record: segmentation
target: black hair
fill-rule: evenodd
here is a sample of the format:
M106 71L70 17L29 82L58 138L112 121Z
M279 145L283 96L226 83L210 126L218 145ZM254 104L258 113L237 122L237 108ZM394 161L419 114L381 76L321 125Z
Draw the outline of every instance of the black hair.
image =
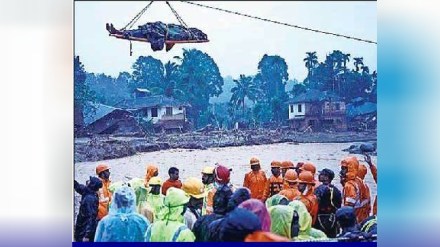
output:
M175 167L171 167L170 169L169 167L168 173L169 175L173 174L177 171L178 173L179 169Z

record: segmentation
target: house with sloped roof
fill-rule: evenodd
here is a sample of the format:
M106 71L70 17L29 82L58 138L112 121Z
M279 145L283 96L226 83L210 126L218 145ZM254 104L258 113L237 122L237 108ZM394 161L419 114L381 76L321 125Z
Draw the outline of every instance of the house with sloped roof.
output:
M145 121L151 121L151 122L156 130L163 130L167 131L172 130L182 130L189 124L186 115L186 110L190 105L173 98L167 97L163 95L156 95L154 96L149 96L137 97L133 99L128 99L120 102L114 106L133 113L138 118L140 118Z
M132 113L126 110L119 108L97 103L87 102L84 106L84 119L85 129L86 133L93 134L104 135L104 134L132 136L141 136L145 134L143 130L137 121Z
M290 99L288 102L289 119L288 119L290 127L296 130L302 131L306 130L317 131L328 129L340 131L344 131L347 129L346 112L346 105L342 98L332 92L322 91L311 89Z

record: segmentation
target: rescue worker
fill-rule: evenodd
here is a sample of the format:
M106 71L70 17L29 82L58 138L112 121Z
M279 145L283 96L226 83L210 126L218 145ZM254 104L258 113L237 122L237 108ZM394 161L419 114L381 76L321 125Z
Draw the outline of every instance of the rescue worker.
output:
M148 164L146 168L145 183L145 187L148 187L148 184L151 178L159 175L159 172L158 167L152 164Z
M373 233L367 233L360 230L358 226L354 207L348 206L344 206L336 211L336 218L337 222L341 229L341 233L336 237L341 238L348 238L348 241L359 241L363 240L365 241L369 241Z
M248 188L238 188L232 195L228 203L227 210L229 212L236 208L240 204L245 201L251 198L250 192Z
M364 158L365 162L369 165L373 178L376 184L377 184L377 167L372 163L371 158L368 154L364 154ZM377 215L377 193L376 195L373 206L373 215Z
M282 177L284 178L285 174L286 173L288 169L292 169L293 167L293 163L289 161L283 161L280 166L281 172ZM272 161L275 162L280 162L278 161Z
M99 201L99 197L97 193L102 186L102 181L95 177L90 177L86 185L79 184L75 179L74 182L74 189L77 193L81 195L81 200L79 210L76 221L74 232L74 240L77 242L88 242L94 240L95 233L97 225L97 218Z
M317 197L318 201L318 211L317 220L313 226L315 228L323 231L327 236L331 238L335 238L338 232L338 228L336 222L335 214L337 209L341 207L342 201L342 195L339 189L337 188L331 183L335 175L333 171L329 169L325 168L320 172L318 177L321 184L316 188L314 193Z
M153 210L154 220L153 222L160 219L161 217L162 210L164 209L164 199L165 197L160 193L161 189L161 179L158 177L152 177L149 182L150 192L148 193L146 201L150 208ZM146 213L144 208L143 215L147 214L147 211Z
M171 167L168 171L169 176L170 178L163 183L162 188L162 194L165 195L166 195L167 190L171 187L179 188L179 190L182 186L182 184L180 180L179 179L179 169L175 167Z
M185 211L186 206L189 202L189 198L183 190L176 188L172 187L167 190L167 195L165 196L164 203L165 207L163 217L159 220L150 225L147 230L145 236L145 240L148 242L193 242L195 238L193 233L191 231L183 222L183 215Z
M269 208L269 211L271 219L271 232L278 235L285 237L291 240L295 240L322 239L326 238L325 234L321 231L312 228L311 225L312 220L310 215L304 205L301 207L296 204L303 204L299 201L294 201L287 205L279 205Z
M262 228L262 231L269 232L270 232L270 230L271 222L269 213L264 203L263 204L260 200L254 199L250 199L243 202L237 207L242 208L243 208L255 214L260 220Z
M227 185L231 190L232 191L234 190L233 186L230 185L230 169L222 165L217 165L214 169L214 178L215 180L213 189L211 189L207 196L206 209L206 214L210 214L214 211L210 210L213 208L214 199L214 196L218 188L222 187L223 185Z
M297 182L297 175L295 171L296 170L290 169L286 172L284 179L287 183L289 187L280 191L279 194L284 196L290 201L294 200L295 198L301 194L298 189Z
M194 240L197 242L205 242L209 241L209 225L213 222L224 217L227 212L227 206L232 195L232 189L228 186L221 186L215 193L213 199L214 203L213 204L213 213L205 215L199 218L194 225L193 230L196 239Z
M101 220L98 225L95 237L95 242L144 242L145 233L150 223L148 221L145 217L136 212L136 198L134 190L128 186L124 186L117 189L114 194L114 200L112 204L108 215Z
M251 192L251 197L255 199L258 199L264 201L264 193L265 187L267 180L265 173L261 169L260 162L258 158L253 157L250 161L250 164L252 171L246 174L244 179L243 186L244 187L248 188Z
M289 202L288 198L283 195L277 194L267 199L265 203L266 207L269 208L273 206L280 205L288 205L290 201Z
M364 212L365 218L362 219L362 221L367 218L370 214L371 210L371 196L370 189L365 181L365 177L368 171L366 166L362 164L359 164L359 167L357 176L359 181L357 182L360 184L360 188L364 191L360 194L362 195L361 202L362 203Z
M283 185L284 181L280 171L281 167L281 163L277 161L272 161L271 164L271 168L272 176L267 180L264 193L263 200L265 201L270 197L274 195L279 193L283 188Z
M306 206L306 207L312 218L312 224L315 224L317 216L318 210L318 201L316 195L314 194L313 187L315 183L314 177L313 176L311 172L304 170L299 175L297 180L298 182L298 189L300 193L301 194L294 199L299 200Z
M359 163L356 157L347 157L341 161L341 172L340 170L341 183L343 187L343 206L349 206L354 207L357 219L357 222L360 222L364 219L368 217L368 213L363 207L361 198L365 197L362 195L363 191L361 188L361 184L359 183L360 179L357 179L358 170L359 166Z
M201 212L203 204L203 198L205 197L204 186L202 182L198 179L193 177L189 177L186 181L185 180L182 186L182 190L186 193L186 195L190 197L188 205L186 210L184 214L185 222L188 228L192 230L195 223L197 219L201 217Z
M98 216L98 220L102 219L102 218L108 214L109 205L110 205L112 197L112 195L109 189L111 185L110 177L110 173L109 169L110 169L107 165L103 164L99 164L96 168L96 173L101 180L102 183L102 187L99 191L99 203Z
M313 177L313 179L315 183L312 188L314 192L315 186L317 182L315 178L316 171L316 167L313 163L309 162L304 162L302 166L298 168L300 172L297 174L299 174L303 171L308 171L312 173Z
M203 199L202 215L203 215L207 214L207 210L209 213L213 212L212 204L208 208L208 198L213 198L215 191L213 190L214 188L214 180L215 182L214 173L214 167L204 167L202 171L202 182L204 185L204 190L206 194L205 195Z
M360 226L360 230L363 232L370 234L377 234L377 217L376 215L372 215L359 224Z
M262 229L260 219L253 213L245 209L241 208L236 208L230 212L225 218L221 220L220 229L220 241L229 242L243 242L246 236L256 231L261 231Z

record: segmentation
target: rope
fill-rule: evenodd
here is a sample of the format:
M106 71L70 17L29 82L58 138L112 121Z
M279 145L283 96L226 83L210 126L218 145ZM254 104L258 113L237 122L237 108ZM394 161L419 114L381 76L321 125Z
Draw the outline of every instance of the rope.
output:
M154 1L152 1L138 13L126 26L121 29L121 31L123 31L127 29L127 28L131 29L131 28L139 19L151 5Z
M190 39L193 39L195 35L191 32L188 26L183 19L178 13L171 5L167 0L166 3L169 7L179 22L186 30L190 37Z
M219 8L205 5L197 3L186 1L181 1L181 2L190 4L202 7L216 10L221 11L232 14L234 14L246 17L260 20L277 24L291 27L308 31L330 35L358 41L363 42L374 44L378 43L375 41L368 40L355 37L336 33L309 28L287 23L272 20L265 18L263 18L242 13Z

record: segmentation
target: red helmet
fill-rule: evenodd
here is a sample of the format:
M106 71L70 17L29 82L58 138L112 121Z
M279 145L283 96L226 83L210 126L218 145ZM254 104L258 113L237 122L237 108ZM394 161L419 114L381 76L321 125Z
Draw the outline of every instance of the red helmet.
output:
M216 182L222 184L228 184L230 180L230 169L222 165L218 165L215 169L214 171L215 177Z
M98 175L102 172L110 169L107 165L103 164L99 164L96 168L96 174Z

